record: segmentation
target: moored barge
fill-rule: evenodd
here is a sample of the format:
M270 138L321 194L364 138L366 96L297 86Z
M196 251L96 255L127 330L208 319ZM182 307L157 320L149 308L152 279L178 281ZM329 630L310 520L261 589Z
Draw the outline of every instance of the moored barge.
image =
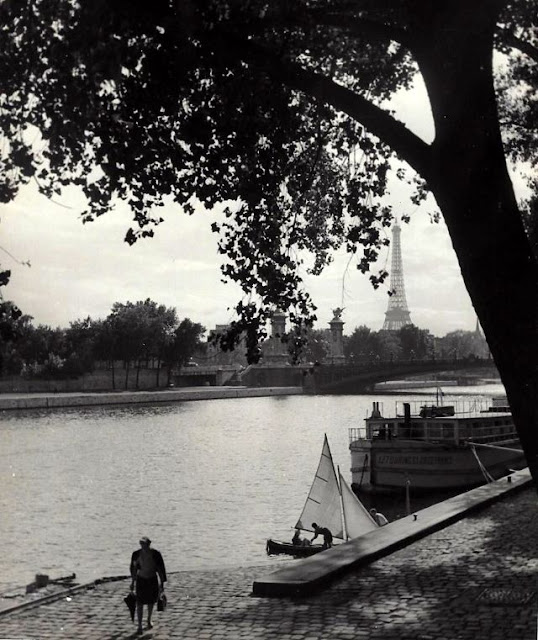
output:
M507 402L496 398L493 405L486 408L473 401L462 402L457 406L421 405L417 403L396 403L396 415L388 418L382 415L378 402L374 402L372 414L366 419L364 428L349 429L353 490L358 491L376 491L393 490L410 486L414 489L429 490L466 489L497 478L527 465Z

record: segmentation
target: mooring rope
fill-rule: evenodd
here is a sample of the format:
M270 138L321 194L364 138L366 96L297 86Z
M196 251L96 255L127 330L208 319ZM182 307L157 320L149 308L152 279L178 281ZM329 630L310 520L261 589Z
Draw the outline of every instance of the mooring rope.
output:
M504 446L496 445L481 443L476 443L468 441L467 440L467 444L474 447L483 447L496 449L505 451L509 451L519 453L523 453L522 449L513 448Z
M480 469L483 473L484 477L488 483L494 481L494 479L491 475L487 470L479 458L474 445L471 445L471 449L475 458L476 459Z

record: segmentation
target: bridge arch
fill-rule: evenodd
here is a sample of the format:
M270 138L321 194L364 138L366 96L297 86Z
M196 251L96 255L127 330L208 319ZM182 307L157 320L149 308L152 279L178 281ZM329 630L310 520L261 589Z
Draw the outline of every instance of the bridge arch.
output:
M327 364L316 367L312 375L313 379L311 386L314 393L327 394L342 394L365 393L376 383L399 379L406 376L419 375L444 371L453 371L486 368L494 368L495 366L492 359L470 358L469 359L439 360L435 359L387 362L376 362L365 364Z

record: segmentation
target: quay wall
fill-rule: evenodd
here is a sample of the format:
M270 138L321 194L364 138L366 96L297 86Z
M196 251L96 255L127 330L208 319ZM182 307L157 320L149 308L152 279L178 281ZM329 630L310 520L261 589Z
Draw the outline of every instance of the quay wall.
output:
M22 394L0 395L0 410L19 410L111 405L164 403L214 399L263 397L268 396L276 396L299 395L303 394L303 387L261 387L257 388L235 387L199 387L147 392L143 391L135 392L98 393L46 394Z
M90 373L82 374L76 378L58 379L27 379L20 376L7 376L0 379L0 394L13 393L79 393L132 391L136 392L164 390L170 388L168 382L168 373L166 369L132 367L127 370L120 365L114 369L97 369ZM174 387L217 386L239 384L250 387L268 387L303 386L305 374L305 366L249 366L244 376L238 376L238 367L226 365L217 367L200 365L194 368L184 367L173 372L171 379Z
M90 373L82 374L76 378L58 379L26 379L19 376L7 376L0 379L0 393L38 393L111 392L127 390L136 391L149 391L169 388L168 379L168 371L164 368L139 368L133 367L128 370L119 367L114 370L110 369L97 369ZM199 367L195 369L185 367L173 373L172 378L175 387L202 386L218 386L226 383L236 371L235 367L222 366L218 368L210 367ZM264 386L286 386L273 383Z
M241 383L250 387L303 386L305 383L305 378L309 368L305 365L282 365L278 366L258 365L254 365L249 367L241 376Z
M166 369L141 369L138 373L138 382L136 368L130 369L127 375L125 369L118 369L113 374L111 369L98 369L91 373L86 373L72 379L26 379L19 376L9 376L0 380L0 393L25 393L92 392L113 391L115 386L117 390L124 390L127 382L127 389L136 390L137 383L139 389L147 390L167 387L168 378Z

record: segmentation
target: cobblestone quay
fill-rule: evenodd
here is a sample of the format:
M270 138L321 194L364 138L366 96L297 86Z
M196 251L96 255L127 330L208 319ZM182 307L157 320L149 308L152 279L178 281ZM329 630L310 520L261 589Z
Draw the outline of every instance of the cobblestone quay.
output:
M347 575L319 593L298 599L252 597L252 583L267 567L256 567L171 573L167 590L169 605L165 612L154 614L154 628L138 636L123 601L129 586L128 580L100 584L90 590L82 590L49 603L0 615L0 637L21 640L73 639L90 640L135 638L232 640L236 639L323 640L369 639L376 640L537 640L538 502L535 489L527 488L514 493L452 525Z

